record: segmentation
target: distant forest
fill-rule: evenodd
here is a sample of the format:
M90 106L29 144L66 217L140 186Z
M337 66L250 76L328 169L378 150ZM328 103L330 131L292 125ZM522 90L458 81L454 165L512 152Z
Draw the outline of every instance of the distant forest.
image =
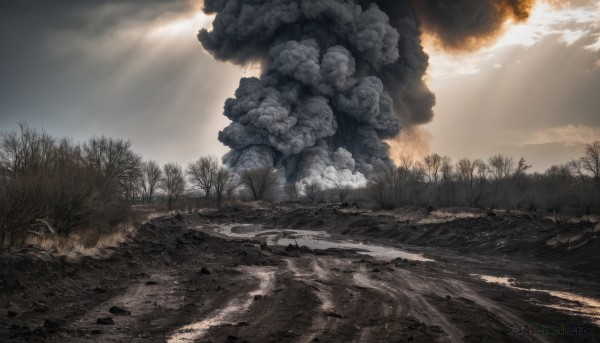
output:
M529 173L531 167L523 157L516 162L512 157L496 155L484 160L460 159L454 163L449 157L436 154L427 155L422 161L413 161L408 158L402 159L397 167L377 166L368 187L369 192L381 207L387 208L405 205L477 207L481 208L551 212L555 213L568 212L574 214L585 214L598 213L600 202L600 142L593 142L585 147L581 157L577 158L566 164L554 165L542 173Z
M184 168L175 163L168 163L161 167L155 161L143 161L141 156L132 151L130 142L106 137L94 137L83 143L75 143L66 138L57 138L22 123L18 130L2 133L0 137L0 247L23 244L27 235L44 233L60 236L91 228L100 232L109 231L128 221L131 204L163 204L166 211L222 205L224 201L241 200L319 202L358 202L365 207L389 209L409 205L428 207L474 207L491 210L498 209L578 214L600 213L600 142L588 144L580 156L565 164L552 166L543 173L531 173L527 161L502 155L493 156L485 160L462 159L454 162L449 157L432 154L419 161L404 157L396 165L376 165L366 187L358 190L346 185L339 185L332 189L323 189L317 181L301 187L299 183L285 183L279 171L269 168L242 171L239 175L222 166L217 156L203 156Z

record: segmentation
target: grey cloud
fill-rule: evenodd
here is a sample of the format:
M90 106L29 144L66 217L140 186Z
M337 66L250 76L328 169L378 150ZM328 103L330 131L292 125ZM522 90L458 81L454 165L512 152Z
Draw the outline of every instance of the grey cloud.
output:
M203 53L200 45L194 37L197 27L179 35L151 36L150 32L160 24L179 18L188 17L193 5L190 1L151 0L147 1L117 0L99 1L48 1L8 0L0 2L0 45L0 130L12 130L18 121L25 120L58 136L72 136L76 141L103 134L132 140L135 149L146 157L162 162L177 161L184 164L202 154L221 154L227 151L215 138L219 128L226 125L226 118L219 116L225 95L234 91L241 72L215 62ZM210 83L202 82L205 77Z
M342 46L334 46L336 47L329 48L323 57L321 65L321 77L324 83L322 92L326 94L331 94L334 92L328 88L328 85L341 92L346 91L356 83L355 74L356 63L350 52Z
M313 40L303 41L304 42L290 41L275 47L270 51L274 61L271 68L279 71L282 75L291 77L307 86L315 85L319 82L320 72L320 51L317 43Z
M435 99L423 80L429 59L421 47L419 14L426 26L451 45L494 33L503 22L499 16L522 18L527 15L526 1L509 0L469 1L417 1L273 0L252 1L232 0L205 0L205 12L215 14L212 30L201 30L197 36L205 49L217 59L240 64L260 62L263 67L261 77L241 82L235 98L227 100L224 114L234 122L220 133L219 140L235 151L224 158L227 163L237 169L268 161L260 155L243 153L250 147L260 146L263 151L271 151L272 165L285 168L289 179L314 179L316 169L325 180L325 174L333 175L330 169L364 173L370 172L374 163L391 163L388 146L383 140L398 135L401 124L409 126L426 123L432 119ZM246 162L244 158L260 157L260 161ZM337 163L342 156L353 163Z
M273 150L263 145L253 145L240 149L230 151L222 158L229 163L237 166L241 170L262 168L272 166L274 162L274 157Z
M370 164L380 160L389 161L385 144L380 140L397 134L399 130L398 118L392 114L392 99L385 91L382 81L370 75L399 60L398 44L401 34L390 24L388 16L374 4L363 7L348 1L263 1L253 2L206 0L205 8L206 13L216 13L212 31L202 30L197 37L203 45L215 58L242 64L259 60L264 66L262 77L241 82L235 98L227 100L224 114L234 122L220 133L219 139L235 151L223 158L227 163L236 168L265 163L266 159L256 154L243 153L251 147L261 146L264 151L271 149L272 165L285 167L288 178L305 178L311 169L325 171L326 167L335 165L333 158L353 161L337 164L338 168L347 169L351 175L356 171L367 172ZM357 137L376 141L357 147L363 143ZM252 163L244 162L243 157L261 159ZM356 134L364 131L370 134Z

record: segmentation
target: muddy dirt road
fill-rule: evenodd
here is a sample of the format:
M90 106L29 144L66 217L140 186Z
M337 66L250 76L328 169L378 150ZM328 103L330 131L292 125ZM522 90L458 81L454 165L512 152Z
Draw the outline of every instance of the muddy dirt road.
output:
M378 213L322 207L280 206L272 207L239 207L157 219L141 226L126 244L95 257L84 257L71 261L30 249L1 257L0 294L5 313L0 316L0 342L432 342L530 341L535 342L600 341L600 295L598 263L598 231L593 223L557 224L539 216L509 215L498 218L470 215L425 214L419 211Z

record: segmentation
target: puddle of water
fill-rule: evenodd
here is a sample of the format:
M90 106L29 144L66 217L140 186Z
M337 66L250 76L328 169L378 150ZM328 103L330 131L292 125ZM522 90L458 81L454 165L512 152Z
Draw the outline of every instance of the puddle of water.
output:
M316 237L300 237L296 238L281 238L277 240L277 245L287 246L290 244L295 245L296 243L300 246L305 246L311 249L318 249L322 250L331 249L341 249L352 250L360 254L368 255L381 260L392 260L398 258L416 261L433 261L420 255L406 252L392 247L379 246L360 243L356 243L347 241L329 241Z
M524 288L515 286L515 280L505 277L497 277L485 275L471 274L474 276L479 278L489 283L499 284L510 288L523 291L538 292L546 293L561 300L562 304L548 304L544 306L567 312L579 316L592 318L597 325L600 325L600 301L595 299L581 296L573 293L567 292L547 290L531 288Z
M253 302L256 295L267 295L268 291L273 288L275 277L275 272L264 270L260 268L245 268L247 272L260 280L258 289L243 296L236 298L228 303L225 307L214 312L206 319L185 326L179 329L168 339L167 343L193 342L205 336L209 329L213 327L225 324L231 324L238 315L248 310Z
M341 249L352 250L360 254L368 255L377 259L389 261L398 258L415 261L433 261L418 254L410 253L396 248L355 242L348 240L333 240L329 234L323 231L297 230L266 230L260 226L252 225L229 224L212 228L215 232L229 237L265 240L268 245L278 245L283 246L294 245L305 246L311 249L317 249L321 250L332 249Z

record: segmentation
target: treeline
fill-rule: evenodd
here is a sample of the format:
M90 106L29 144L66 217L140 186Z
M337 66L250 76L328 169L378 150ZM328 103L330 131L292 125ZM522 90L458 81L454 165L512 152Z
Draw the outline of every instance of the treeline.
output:
M141 158L131 151L131 146L129 142L102 137L89 139L86 143L76 144L65 138L59 139L38 131L25 124L20 124L19 130L2 134L0 142L0 246L13 246L21 242L30 234L37 234L44 232L65 236L73 230L92 226L100 230L108 229L125 221L127 217L127 206L122 206L140 169Z
M0 248L23 245L28 237L49 235L64 238L70 234L91 230L98 233L109 232L128 221L131 204L164 204L166 210L170 211L185 197L185 208L212 205L220 206L225 198L233 198L235 190L242 184L260 200L265 200L275 187L272 181L276 172L272 169L246 171L239 177L221 165L217 157L207 156L189 164L185 170L177 163L168 163L161 167L155 161L142 161L141 156L133 152L129 141L104 137L94 137L82 143L75 143L67 138L57 138L21 122L18 130L0 133Z
M517 161L510 157L502 155L491 156L487 161L464 159L454 162L448 157L435 154L427 156L421 161L414 161L408 158L403 158L397 167L382 165L376 167L368 187L369 196L382 208L390 208L405 205L440 206L462 206L495 209L545 211L557 213L566 212L588 214L600 212L600 142L595 142L586 146L582 156L568 163L552 166L543 173L530 172L531 166L522 158Z
M11 247L23 245L29 237L36 236L41 238L51 236L62 239L73 233L84 233L107 234L129 221L131 203L153 203L158 196L165 199L169 210L186 188L182 167L170 162L162 168L154 161L143 162L141 157L133 151L129 141L104 137L94 137L82 143L75 143L67 138L57 138L31 127L25 123L20 123L17 131L3 132L0 136L0 247Z
M0 247L23 244L26 237L44 232L64 237L75 231L90 228L99 232L110 230L128 221L130 204L164 204L165 210L220 206L226 200L256 200L263 201L286 200L310 202L357 202L364 206L390 208L408 205L440 207L454 206L499 209L580 213L600 213L600 142L595 142L586 146L582 156L566 164L553 166L543 173L532 173L530 165L522 158L517 161L510 157L497 155L485 160L462 159L454 162L449 157L432 154L419 161L403 158L396 166L376 164L366 187L356 189L347 184L337 184L333 189L325 189L316 181L301 186L298 182L285 183L280 172L271 167L242 171L239 175L222 166L217 157L204 155L184 168L174 162L161 166L153 161L145 161L133 151L128 141L103 137L92 138L80 144L65 138L58 139L21 123L18 130L0 134Z

